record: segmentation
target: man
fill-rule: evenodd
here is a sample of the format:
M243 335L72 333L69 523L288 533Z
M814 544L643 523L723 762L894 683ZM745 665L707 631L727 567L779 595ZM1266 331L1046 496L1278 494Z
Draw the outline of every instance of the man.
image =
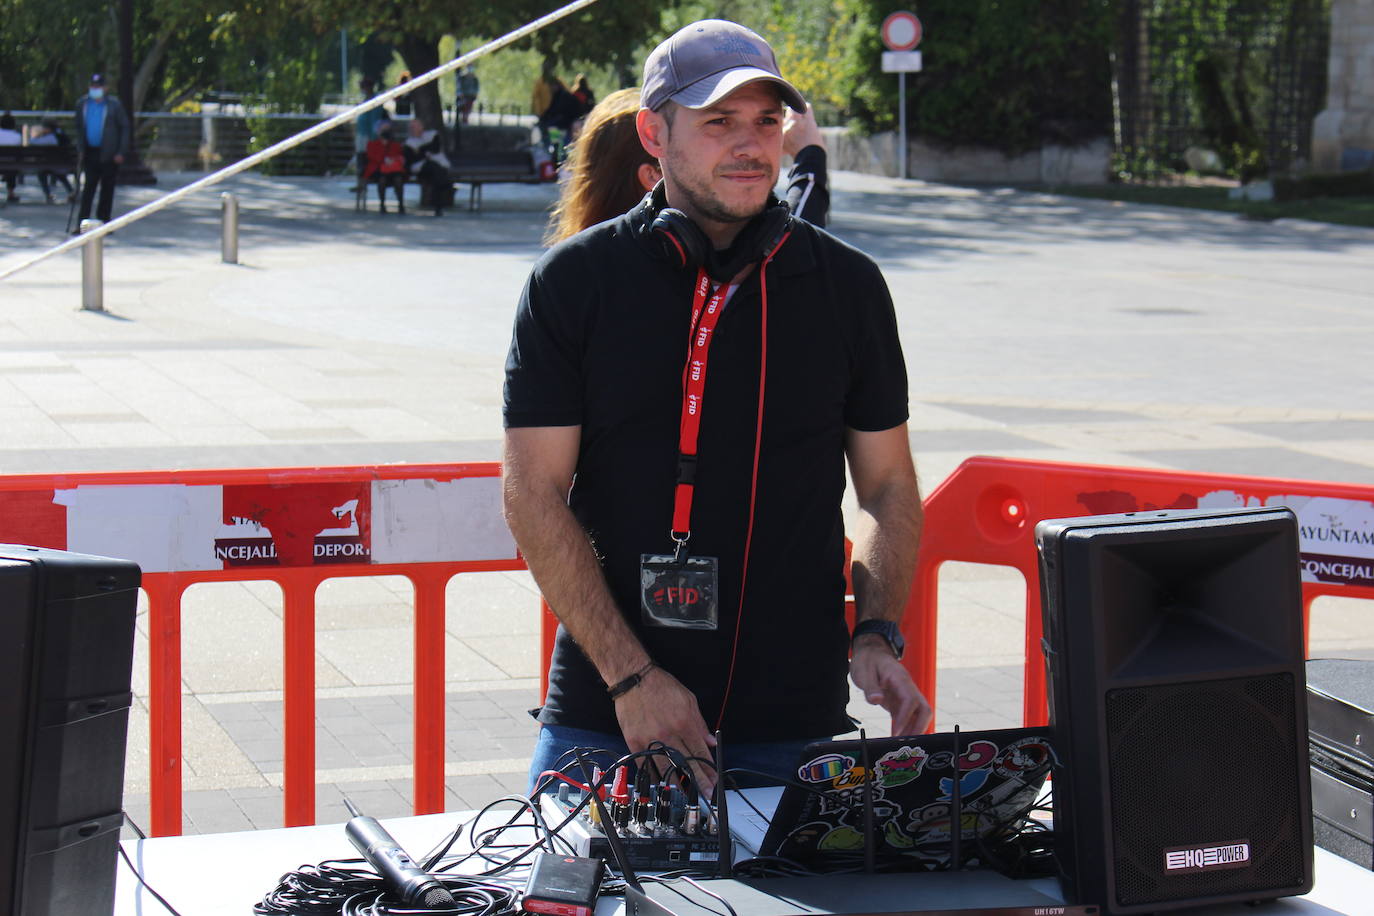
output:
M369 142L376 139L376 127L386 113L381 105L357 115L355 119L355 153L360 164ZM359 86L365 101L375 96L375 81L369 77L363 77L360 81Z
M0 146L21 146L23 141L22 133L18 130L17 123L11 112L5 112L0 118ZM5 183L7 198L7 202L17 202L19 198L15 190L18 174L12 171L0 171L0 179Z
M772 196L782 154L783 105L804 112L806 102L779 74L773 52L758 34L733 23L710 20L687 26L660 45L646 61L638 126L643 147L658 160L665 180L632 212L580 233L550 250L531 273L518 309L506 377L505 507L508 523L544 595L561 621L530 781L574 745L642 751L655 741L709 759L716 729L727 743L728 764L785 776L807 742L848 730L846 668L869 701L889 710L894 734L924 731L931 711L901 663L897 624L908 596L919 531L920 503L907 438L906 376L891 301L875 263L799 219ZM852 575L861 624L851 646L843 616L843 495L847 457L860 508Z
M75 129L81 151L84 185L79 211L78 224L89 217L97 188L100 194L96 218L106 223L111 219L114 191L119 167L128 151L130 140L130 122L118 98L106 96L104 76L97 73L92 75L88 94L79 100L75 107Z

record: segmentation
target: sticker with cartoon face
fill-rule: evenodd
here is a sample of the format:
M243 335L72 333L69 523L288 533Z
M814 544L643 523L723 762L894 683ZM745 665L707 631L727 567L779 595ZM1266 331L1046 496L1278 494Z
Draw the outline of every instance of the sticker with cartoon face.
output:
M928 751L920 747L903 746L882 756L874 766L878 781L881 785L893 787L904 785L917 779L923 770L929 757Z
M785 843L801 849L812 849L817 848L820 842L833 828L833 824L823 821L815 821L801 825L790 832L785 839Z
M950 837L950 823L951 807L948 803L936 802L925 806L909 814L908 823L905 832L914 838L914 842L924 844L947 841Z
M845 851L862 850L864 846L864 837L861 831L845 825L836 827L824 836L817 845L818 849L824 851Z
M1049 745L1043 738L1036 736L1027 736L1009 744L998 754L993 764L994 772L1003 777L1021 777L1042 772L1051 759L1051 751Z
M798 778L802 781L810 783L827 783L832 782L855 767L856 761L850 757L831 753L820 756L800 766L798 770Z

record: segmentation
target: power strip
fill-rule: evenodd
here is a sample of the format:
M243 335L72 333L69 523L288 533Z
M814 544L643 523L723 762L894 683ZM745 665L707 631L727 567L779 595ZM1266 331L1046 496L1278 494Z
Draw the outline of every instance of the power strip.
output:
M714 835L678 836L643 836L628 830L620 835L620 841L630 866L637 871L667 871L685 868L712 868L719 862L719 842ZM559 836L570 843L578 856L615 861L605 833L587 817L585 811L559 831ZM561 801L550 792L540 795L541 812L551 827L564 821L576 803Z

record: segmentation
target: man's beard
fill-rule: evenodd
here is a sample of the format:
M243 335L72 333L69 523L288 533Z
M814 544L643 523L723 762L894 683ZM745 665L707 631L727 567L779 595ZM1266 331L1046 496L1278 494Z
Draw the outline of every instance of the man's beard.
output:
M733 209L718 197L704 181L699 187L696 183L679 180L676 187L685 199L678 205L685 204L687 209L703 218L722 224L742 223L751 220L767 207L767 199L762 200L756 205L745 205L749 209ZM672 166L680 164L674 161L675 157L669 157L667 164L679 176L690 173L681 168L674 170ZM747 170L767 170L753 163L749 163Z

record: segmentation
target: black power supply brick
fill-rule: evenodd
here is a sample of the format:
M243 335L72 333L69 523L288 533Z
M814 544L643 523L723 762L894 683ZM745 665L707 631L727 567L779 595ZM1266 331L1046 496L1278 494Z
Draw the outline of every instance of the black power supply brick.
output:
M521 907L529 913L557 916L592 916L597 901L604 871L604 861L600 859L542 853L535 860L528 879Z

